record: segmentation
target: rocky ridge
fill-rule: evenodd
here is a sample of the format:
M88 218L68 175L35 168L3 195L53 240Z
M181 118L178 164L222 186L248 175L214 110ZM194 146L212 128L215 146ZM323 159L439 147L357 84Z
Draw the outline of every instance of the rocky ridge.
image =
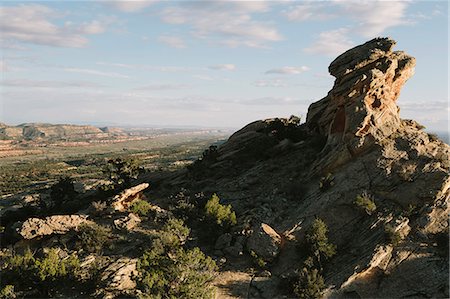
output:
M197 168L196 187L216 190L231 203L241 218L257 226L264 222L286 240L271 267L270 288L262 290L255 287L255 297L269 298L282 292L283 281L295 274L302 260L294 246L305 241L305 232L315 218L323 219L329 228L329 238L339 251L324 269L325 283L328 287L325 297L448 297L448 257L440 255L437 240L448 235L450 149L448 145L424 132L423 127L414 121L401 119L396 101L404 84L414 73L415 59L402 51L393 51L396 42L388 38L377 38L341 54L330 64L329 71L336 79L333 87L326 97L310 106L305 124L300 125L291 119L273 119L254 122L232 135L227 142L201 161ZM369 216L356 207L355 198L364 194L376 204L376 212ZM390 244L386 232L388 228L402 240L399 245Z
M414 71L415 59L403 52L393 51L396 42L388 38L376 38L342 54L330 64L329 71L336 79L333 87L326 97L310 106L305 124L297 117L268 119L253 122L235 133L223 145L208 148L199 160L187 169L171 173L147 173L117 195L103 192L76 195L80 210L74 215L50 215L39 206L39 197L24 200L25 204L37 205L32 216L25 217L23 209L15 207L8 216L8 227L20 213L21 221L15 223L13 233L21 239L13 245L16 250L30 245L43 247L63 243L65 257L75 250L80 257L83 272L89 272L89 265L97 265L97 278L88 289L93 296L106 298L142 296L139 279L139 261L143 250L167 237L167 231L162 233L164 223L176 216L182 218L192 231L188 239L178 226L179 246L198 247L215 259L220 269L213 283L217 288L217 298L290 298L294 296L293 286L307 263L309 233L316 220L321 220L328 229L326 234L333 254L315 264L324 280L320 295L326 298L424 298L448 298L448 223L450 188L450 147L422 130L422 126L411 120L401 120L396 102L402 87ZM205 201L216 192L223 204L230 204L237 216L237 224L225 229L205 220L204 213ZM107 227L110 233L99 227L94 230L94 236L104 236L103 256L91 248L78 248L78 226L88 222ZM167 258L176 260L176 253L168 251ZM358 204L358 198L365 200L365 205ZM141 210L135 208L140 202Z

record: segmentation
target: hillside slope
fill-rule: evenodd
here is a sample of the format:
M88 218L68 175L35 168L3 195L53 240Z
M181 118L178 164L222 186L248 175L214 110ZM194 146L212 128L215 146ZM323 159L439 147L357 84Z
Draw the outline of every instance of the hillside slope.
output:
M0 210L2 248L0 252L1 292L16 291L18 297L123 298L209 298L215 293L218 298L449 298L448 222L450 189L450 147L432 135L425 133L416 121L400 119L396 102L402 87L413 74L415 59L403 52L393 51L395 41L388 38L377 38L341 54L330 64L329 71L337 79L328 95L309 107L306 123L301 124L298 117L268 119L253 122L236 132L221 146L210 146L196 162L181 170L148 172L138 177L139 167L120 159L108 161L109 179L97 189L76 191L71 179L63 179L49 189L15 199Z
M329 228L329 241L337 246L337 254L323 266L323 273L328 290L326 294L330 297L448 297L448 208L450 180L449 146L424 132L416 121L400 119L396 102L401 88L413 73L416 60L403 52L392 51L396 41L386 38L378 38L345 52L331 63L329 70L336 79L333 88L326 97L310 106L305 124L299 125L292 119L275 119L253 122L234 134L226 143L197 163L191 172L195 180L193 188L213 190L233 205L241 221L246 221L254 231L261 223L266 223L282 236L284 241L277 257L270 265L271 278L260 278L267 287L260 287L254 282L255 297L272 298L283 292L283 281L296 276L304 259L297 245L305 243L305 233L315 218L321 218ZM376 211L365 211L354 203L358 196L372 201L376 206ZM393 242L391 233L399 239Z

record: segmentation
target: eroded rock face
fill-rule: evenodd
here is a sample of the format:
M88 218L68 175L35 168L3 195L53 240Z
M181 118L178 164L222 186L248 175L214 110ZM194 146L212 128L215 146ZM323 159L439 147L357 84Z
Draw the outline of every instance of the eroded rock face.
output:
M414 73L415 59L402 51L392 51L396 41L388 38L376 38L364 44L349 50L338 57L329 65L330 74L336 77L333 89L329 92L327 96L309 107L307 118L307 126L311 130L328 137L327 144L328 148L345 147L349 157L359 154L371 145L384 139L396 132L402 126L396 101L400 94L400 90L405 83Z
M71 230L76 229L82 224L89 222L86 215L56 215L54 216L50 216L43 219L35 218L29 218L18 227L16 231L19 235L25 239L32 239L41 236L56 234L64 234Z
M119 194L114 197L112 203L112 207L117 211L123 211L127 210L130 205L136 200L139 199L139 196L143 190L147 189L150 185L147 183L143 183L123 191Z
M97 289L97 295L99 295L103 298L115 298L120 295L134 293L136 286L135 279L138 273L136 267L137 263L137 259L132 259L124 257L113 262L108 266L106 268L101 275L100 280L101 289Z
M247 241L247 248L251 253L251 251L255 252L257 256L261 258L265 261L271 261L275 259L280 252L281 240L281 236L272 228L268 225L263 223L260 226L256 227L251 235Z

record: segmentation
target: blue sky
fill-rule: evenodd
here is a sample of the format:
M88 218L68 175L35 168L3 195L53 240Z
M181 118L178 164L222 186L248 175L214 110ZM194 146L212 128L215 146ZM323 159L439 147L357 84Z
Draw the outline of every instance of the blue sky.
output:
M414 118L433 131L448 131L448 1L335 1L51 1L37 2L2 1L0 11L1 90L0 121L12 124L28 122L75 123L107 123L111 124L240 127L256 119L301 115L304 120L309 104L325 96L332 86L334 78L327 73L328 64L340 53L377 36L389 36L397 40L396 50L403 50L417 59L416 74L407 82L398 101L402 118Z

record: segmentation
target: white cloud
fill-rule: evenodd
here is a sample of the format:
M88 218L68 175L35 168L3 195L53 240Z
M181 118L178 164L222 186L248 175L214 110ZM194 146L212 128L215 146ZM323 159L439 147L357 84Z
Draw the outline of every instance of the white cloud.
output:
M208 81L212 81L216 80L214 78L210 76L200 75L194 75L193 77L200 80Z
M87 34L98 34L102 33L106 31L106 24L101 22L97 20L92 21L87 23L83 23L83 24L79 26L78 30L80 33Z
M284 80L280 79L275 79L273 80L258 80L255 82L254 83L255 86L260 87L286 87L287 85L287 84Z
M251 47L265 47L267 43L274 42L282 40L282 36L277 30L271 22L256 21L252 16L254 14L267 12L269 8L268 2L242 1L212 1L210 2L203 1L199 2L187 2L183 3L179 6L173 6L165 8L161 13L161 17L164 22L171 24L183 25L192 27L192 36L201 39L208 39L232 47L244 46Z
M157 2L159 1L155 0L116 0L106 0L108 1L104 1L104 2L118 10L131 13L140 11L148 7Z
M141 65L132 64L120 63L98 62L97 61L96 65L111 66L121 68L129 69L142 70L150 71L169 72L185 72L199 70L205 70L202 68L185 67L175 66L163 66Z
M233 64L219 64L221 65L217 65L209 66L210 69L217 70L223 70L232 71L236 69L236 66Z
M94 21L78 25L78 26L67 21L63 26L54 24L50 20L60 17L61 13L54 10L46 6L37 4L23 4L15 6L0 7L0 19L1 37L0 41L3 47L9 47L14 44L17 48L16 42L21 42L58 47L71 47L78 48L86 46L88 40L84 35L103 33L106 26L99 21Z
M338 29L324 32L320 33L318 38L316 38L315 42L309 47L304 49L306 53L319 54L323 54L331 56L335 56L351 48L354 44L348 37L347 35L349 31L347 28L340 28Z
M299 74L304 72L310 70L310 68L306 66L295 67L291 66L286 66L284 67L271 69L265 72L267 74L285 74L290 75L295 74Z
M289 7L289 9L283 13L290 21L317 21L326 20L335 17L336 15L326 11L328 5L316 1L314 2L308 1L297 5Z
M26 87L35 88L67 88L65 87L96 88L104 86L102 85L91 82L85 81L52 81L40 80L18 79L12 80L6 80L0 81L0 85L7 87L18 87L22 88Z
M165 90L176 90L185 89L191 87L188 85L183 84L165 83L155 83L135 88L134 90L139 91L146 91Z
M384 32L388 28L410 23L405 19L406 12L409 2L407 1L344 1L340 0L335 2L341 7L344 14L352 18L358 22L354 28L354 32L359 34L366 38L373 38Z
M159 37L158 40L159 41L172 47L181 49L182 48L186 48L186 46L184 41L182 38L174 36L163 35Z
M105 72L92 69L74 68L63 68L64 71L69 72L79 73L91 75L108 77L113 78L129 78L129 76L113 72Z

